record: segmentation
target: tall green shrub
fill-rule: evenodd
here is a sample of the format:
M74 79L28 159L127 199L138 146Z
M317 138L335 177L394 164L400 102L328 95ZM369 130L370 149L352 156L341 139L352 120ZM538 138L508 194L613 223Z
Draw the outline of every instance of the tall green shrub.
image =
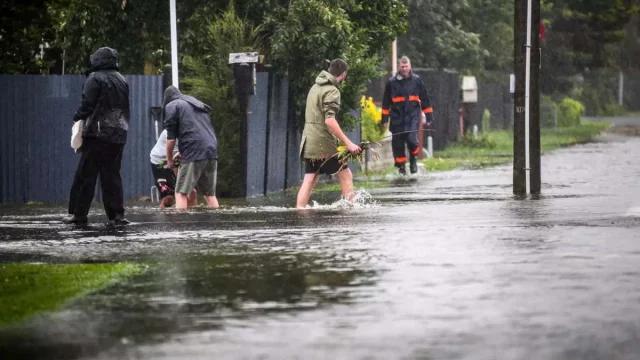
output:
M228 53L259 50L256 32L246 21L238 17L232 3L226 11L213 20L206 17L211 13L207 8L195 13L189 21L203 24L200 28L191 25L192 30L185 34L185 46L188 50L187 55L183 57L183 66L184 76L181 81L183 92L198 98L213 108L211 120L218 139L218 155L219 159L218 178L218 193L222 196L237 196L241 194L241 183L240 133L239 110L233 90L233 73L228 64Z

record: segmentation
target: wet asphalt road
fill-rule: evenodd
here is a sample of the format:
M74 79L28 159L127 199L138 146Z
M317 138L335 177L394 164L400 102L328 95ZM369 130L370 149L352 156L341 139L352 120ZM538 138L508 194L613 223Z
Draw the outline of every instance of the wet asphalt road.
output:
M525 202L511 197L511 166L475 171L458 171L428 175L413 182L396 182L392 188L368 190L376 201L352 210L328 205L303 213L281 206L293 203L293 195L238 205L217 212L198 210L183 214L140 207L128 210L132 226L116 229L101 224L105 216L97 209L89 227L77 229L57 223L63 209L0 209L0 261L72 262L137 261L149 264L151 271L72 302L59 311L0 330L1 359L640 359L640 138L605 136L599 142L556 151L543 157L543 197ZM331 204L336 194L320 199L320 203Z

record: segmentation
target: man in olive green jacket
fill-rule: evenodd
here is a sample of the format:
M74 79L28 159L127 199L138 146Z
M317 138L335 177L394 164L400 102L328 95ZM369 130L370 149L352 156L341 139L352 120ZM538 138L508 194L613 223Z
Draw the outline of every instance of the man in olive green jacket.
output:
M330 64L328 71L322 71L318 76L315 83L310 90L307 99L305 115L305 124L302 137L300 154L305 164L305 176L297 197L296 208L305 208L308 204L311 193L317 182L320 174L337 175L340 182L343 196L350 200L353 196L353 185L352 174L346 163L341 163L336 157L338 140L345 144L350 152L357 154L361 151L360 147L350 141L341 129L336 119L338 113L340 109L340 93L338 86L346 77L348 68L347 63L340 59L334 59Z

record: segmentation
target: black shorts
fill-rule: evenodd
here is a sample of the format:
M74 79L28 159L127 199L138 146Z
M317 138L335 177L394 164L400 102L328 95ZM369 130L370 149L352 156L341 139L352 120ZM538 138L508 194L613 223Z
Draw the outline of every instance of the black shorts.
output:
M160 194L160 199L170 195L174 197L174 192L176 181L176 177L174 173L171 169L165 168L160 168L159 165L151 164L152 170L156 183L156 185Z
M314 174L312 173L322 174L333 175L347 168L347 163L342 163L335 157L327 159L304 159L305 167L305 174Z

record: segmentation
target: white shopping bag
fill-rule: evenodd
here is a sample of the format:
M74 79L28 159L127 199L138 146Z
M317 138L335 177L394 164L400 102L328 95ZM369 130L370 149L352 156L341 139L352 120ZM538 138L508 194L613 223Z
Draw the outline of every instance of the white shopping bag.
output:
M74 123L74 124L72 128L71 145L75 152L79 151L78 150L82 145L82 132L84 125L84 120L79 120Z

